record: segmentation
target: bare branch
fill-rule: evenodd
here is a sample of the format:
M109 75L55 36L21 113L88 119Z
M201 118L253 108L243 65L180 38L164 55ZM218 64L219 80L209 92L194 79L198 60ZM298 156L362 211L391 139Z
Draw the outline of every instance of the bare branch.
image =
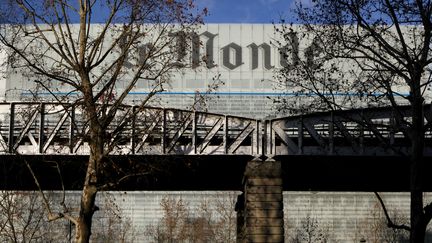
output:
M384 213L387 221L387 226L391 228L398 229L406 230L407 231L411 231L411 228L408 226L401 224L403 225L398 225L393 222L389 215L386 207L381 197L378 192L374 192L375 195L379 201L379 202Z
M112 189L117 187L123 183L125 181L131 178L136 177L148 175L151 173L149 172L141 172L137 173L129 174L125 175L114 182L110 182L105 184L98 187L98 190L103 191Z
M29 163L25 158L24 161L31 174L38 189L40 196L42 197L43 203L48 214L48 221L54 221L61 218L65 218L71 221L72 223L77 224L77 220L69 215L68 215L64 213L54 213L51 209L50 204L45 194L42 190L42 188L37 177Z
M432 203L430 203L426 205L423 210L424 210L424 218L425 216L424 222L427 224L431 221L432 217Z

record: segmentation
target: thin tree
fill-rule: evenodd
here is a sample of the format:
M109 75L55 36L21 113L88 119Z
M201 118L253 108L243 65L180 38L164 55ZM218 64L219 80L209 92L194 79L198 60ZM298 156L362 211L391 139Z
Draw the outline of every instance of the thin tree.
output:
M44 213L42 204L40 199L36 193L30 192L4 191L0 191L0 240L6 242L37 242L44 238L44 234L49 230L44 229L44 224L43 217ZM45 240L50 240L45 236Z
M431 121L425 121L423 113L426 101L424 97L430 97L431 70L430 66L432 59L431 45L432 29L432 2L419 0L378 0L374 1L346 0L313 0L309 6L299 4L296 12L299 20L304 26L299 28L288 24L276 26L276 30L284 37L280 43L283 69L276 75L283 85L292 87L300 99L295 111L302 112L306 108L314 108L308 110L331 110L384 105L392 106L397 132L403 133L410 143L410 192L411 196L410 217L410 226L394 224L387 216L389 227L410 230L410 242L424 242L426 228L432 217L432 204L425 204L423 199L425 172L424 148L425 132L431 128ZM404 104L410 106L411 119L405 119L400 108ZM304 48L302 37L309 40L309 44ZM281 104L294 104L282 99ZM304 57L300 54L303 49Z
M117 183L107 183L104 179L104 169L115 163L107 158L118 142L115 137L155 94L164 90L164 85L174 71L187 66L183 60L187 52L187 42L181 43L183 48L179 51L178 44L179 34L185 41L196 24L201 23L202 12L197 11L192 0L43 0L10 0L2 6L3 23L0 33L0 41L7 49L9 70L24 74L20 77L28 78L36 84L31 91L38 97L38 90L51 94L51 99L60 102L68 102L75 106L82 108L88 132L82 132L89 144L90 154L87 163L78 215L71 215L66 212L56 214L50 213L50 220L66 218L75 224L75 242L90 242L92 219L94 213L98 208L94 202L98 191L107 189ZM117 113L127 100L129 92L138 84L143 82L150 87L149 93L139 104L137 109L128 111L120 123L116 118ZM108 135L108 127L114 125L119 126Z
M226 243L235 242L235 212L233 209L235 205L235 193L229 193L227 197L219 195L211 198L204 198L196 208L190 206L189 203L181 199L166 197L161 200L160 204L163 211L163 217L159 220L157 224L147 226L145 233L149 240L156 242L221 242Z

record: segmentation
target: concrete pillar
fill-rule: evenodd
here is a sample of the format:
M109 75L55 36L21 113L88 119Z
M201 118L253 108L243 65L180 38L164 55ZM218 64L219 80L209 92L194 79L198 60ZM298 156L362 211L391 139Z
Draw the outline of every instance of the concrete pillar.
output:
M283 204L282 192L281 163L272 159L262 160L258 158L247 163L243 181L244 191L238 198L236 206L237 216L237 242L284 242Z

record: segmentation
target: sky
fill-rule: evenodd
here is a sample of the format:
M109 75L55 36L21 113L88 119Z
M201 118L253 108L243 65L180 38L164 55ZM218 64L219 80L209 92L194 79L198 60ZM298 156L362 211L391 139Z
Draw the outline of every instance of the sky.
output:
M295 23L296 21L295 15L292 11L295 9L296 3L301 1L304 4L309 5L312 0L193 0L198 9L208 8L208 15L204 19L204 23L268 23L268 24L280 22L281 18L285 19L287 23L291 22ZM5 0L0 0L0 8L5 2ZM98 18L94 18L93 21L98 22Z
M300 0L195 0L195 2L199 8L207 7L209 11L209 15L204 19L205 23L270 23L274 22L276 23L280 21L281 17L290 22L295 22L295 17L292 10L295 8L295 3ZM308 3L312 0L302 0L303 3Z

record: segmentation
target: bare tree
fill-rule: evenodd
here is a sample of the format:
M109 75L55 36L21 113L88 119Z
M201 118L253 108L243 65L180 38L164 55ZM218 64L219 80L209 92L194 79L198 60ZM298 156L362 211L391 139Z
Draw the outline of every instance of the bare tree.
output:
M152 238L153 242L182 242L186 240L188 234L187 227L190 211L188 205L181 199L177 200L172 198L163 198L160 204L163 209L164 215L159 224L155 225L151 225L147 227L146 231L146 235Z
M51 94L53 100L61 102L67 101L82 108L86 130L81 133L89 143L90 153L83 185L78 215L71 215L67 212L54 213L49 211L50 219L66 218L75 224L75 242L88 242L91 236L92 216L98 208L94 203L98 191L107 189L113 184L103 180L105 168L112 166L114 162L106 158L118 142L116 136L156 93L164 90L164 84L170 77L174 71L187 66L184 61L188 48L185 40L186 47L180 53L176 45L179 35L187 39L195 24L201 23L201 13L197 12L191 0L147 0L143 1L131 0L14 0L8 2L8 8L2 8L9 24L1 26L0 41L7 49L9 55L8 64L12 70L23 74L36 83L32 89L36 98L39 91ZM137 109L123 113L120 123L115 116L127 100L128 94L140 82L146 82L150 88L149 93L140 103ZM107 133L107 128L117 122L114 133ZM59 97L59 93L66 94Z
M41 196L37 191L0 191L0 242L18 242L22 243L31 242L60 242L70 241L74 230L70 227L70 223L66 221L64 225L49 223L45 216L45 210ZM127 216L119 206L118 197L115 196L108 192L104 192L99 198L99 202L103 206L96 216L97 220L93 226L92 242L135 242L139 236L137 230L132 223L131 219ZM63 194L62 190L44 193L49 196L49 201L54 207L57 201L62 200ZM70 204L70 211L77 211L78 194L72 193L67 193L67 200Z
M309 243L316 242L324 243L329 241L329 230L321 225L317 219L308 215L300 221L300 225L292 230L287 229L287 233L289 232L295 234L291 235L287 234L286 237L288 242L297 243L301 242L305 242Z
M49 224L46 221L44 217L45 213L41 199L37 192L31 191L0 191L0 241L5 242L20 242L24 243L29 242L46 242L55 240L55 235L50 234L51 229Z
M296 29L290 25L277 26L276 29L284 39L280 42L283 67L277 76L284 86L294 87L297 97L301 99L298 108L308 107L312 110L331 110L384 105L391 105L394 115L394 128L396 132L401 132L409 141L411 149L409 154L410 162L410 183L411 203L410 226L394 224L388 217L390 227L410 230L410 242L423 242L426 228L432 217L432 204L425 204L423 198L425 173L424 144L426 131L431 128L430 118L425 119L423 113L425 103L431 101L424 98L430 96L430 88L432 73L430 67L432 59L431 51L432 23L432 5L431 1L412 0L408 1L390 0L368 1L338 0L315 1L308 7L299 5L297 11L300 20L304 27ZM399 107L405 103L411 107L410 111L411 119L405 119ZM304 58L298 53L302 48L300 38L309 39L310 46L304 48Z
M195 214L195 226L192 228L198 228L202 229L198 235L202 242L236 242L236 236L235 232L236 228L236 214L234 209L236 201L236 193L228 193L228 197L215 197L205 198L201 201L196 213Z
M94 231L95 232L92 238L92 242L111 243L128 243L137 242L138 233L137 230L132 223L131 219L125 215L125 213L119 207L119 203L116 199L115 195L111 195L109 192L105 192L103 196L103 208L97 222L97 226Z
M359 224L358 230L357 234L359 235L360 239L364 239L368 242L389 242L387 243L408 242L408 233L402 229L396 229L387 227L387 220L383 212L380 204L376 203L370 211L370 215ZM395 210L392 210L391 213L393 222L400 224L409 220L403 215L402 215Z
M53 224L47 220L44 200L49 201L51 206L60 205L59 200L63 201L64 193L60 192L45 191L43 195L46 199L43 199L40 193L36 191L19 191L5 190L0 192L0 241L5 242L52 242L63 241L66 239L71 239L70 232L71 231L70 224ZM68 201L72 201L70 197Z
M163 218L157 224L147 226L146 232L146 236L152 239L153 242L214 242L227 243L236 241L235 233L236 227L236 218L234 209L235 199L235 194L230 194L228 198L204 198L197 208L192 209L188 203L181 199L177 199L166 197L161 200L161 206L163 210Z
M234 209L237 199L237 193L230 193L228 198L220 198L214 199L210 202L213 206L215 211L213 219L213 234L215 238L215 242L235 242L237 237L236 236L237 217Z

